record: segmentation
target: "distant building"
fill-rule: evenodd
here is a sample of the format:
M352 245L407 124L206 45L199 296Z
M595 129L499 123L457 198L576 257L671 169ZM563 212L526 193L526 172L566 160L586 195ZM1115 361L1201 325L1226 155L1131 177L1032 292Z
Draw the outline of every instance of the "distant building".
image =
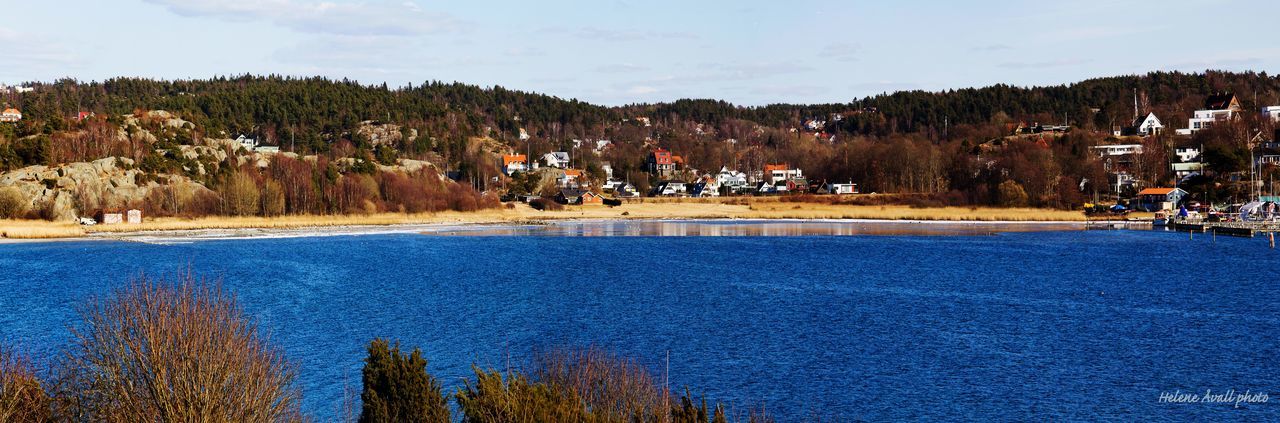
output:
M1139 192L1136 199L1137 203L1135 208L1145 211L1151 212L1176 209L1180 204L1187 192L1179 188L1148 188Z
M858 193L857 184L849 183L828 183L822 188L826 193L839 195L844 194L854 194Z
M764 176L770 183L775 185L779 182L803 177L802 171L799 169L793 169L787 164L766 164L764 171Z
M0 112L0 122L19 122L22 118L22 113L18 109L12 108L8 108Z
M1280 122L1280 106L1267 106L1262 109L1262 113L1264 118L1270 120L1274 122Z
M1163 130L1164 126L1154 113L1149 113L1148 116L1136 118L1132 125L1121 128L1113 134L1117 136L1150 136L1157 135Z
M587 185L582 171L577 169L565 169L562 176L557 179L557 186L564 188L580 188Z
M652 151L647 158L646 165L648 171L653 174L663 177L668 177L675 173L675 163L672 155L670 151L659 148Z
M77 115L72 118L74 121L79 122L89 119L96 115L92 112L84 111L80 111Z
M504 155L502 159L503 163L503 170L506 175L510 176L517 172L524 172L528 171L528 163L527 156L523 154L516 154L514 155Z
M722 187L727 187L731 190L738 191L745 187L747 187L749 183L746 174L742 172L728 169L727 167L723 167L716 176L716 179Z
M570 155L566 152L551 152L545 154L542 158L543 163L547 166L564 169L568 167L570 163Z
M1212 95L1207 98L1203 110L1197 110L1189 120L1187 129L1179 129L1175 132L1180 135L1190 135L1217 123L1232 120L1242 109L1236 96L1230 93Z
M131 209L126 212L126 222L130 224L142 224L142 211L137 209Z

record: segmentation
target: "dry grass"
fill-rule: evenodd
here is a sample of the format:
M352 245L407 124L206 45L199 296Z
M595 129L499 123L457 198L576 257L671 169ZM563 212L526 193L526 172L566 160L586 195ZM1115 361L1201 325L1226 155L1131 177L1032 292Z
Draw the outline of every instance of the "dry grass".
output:
M48 239L82 237L87 233L80 225L73 223L61 223L38 220L0 220L0 238L15 239Z
M258 228L263 229L292 229L326 227L406 225L413 224L482 224L574 219L855 219L945 221L1084 221L1086 216L1077 211L1024 208L968 207L917 207L902 205L859 205L812 202L785 202L776 197L746 197L688 199L664 198L629 201L618 207L593 206L567 206L563 210L539 211L525 204L517 204L512 208L487 209L473 212L406 213L385 213L361 215L310 215L267 217L236 217L220 216L197 218L162 218L148 219L142 224L103 225L84 227L75 224L28 220L0 220L0 238L21 239L39 239L83 237L87 234L111 234L150 231L221 230Z

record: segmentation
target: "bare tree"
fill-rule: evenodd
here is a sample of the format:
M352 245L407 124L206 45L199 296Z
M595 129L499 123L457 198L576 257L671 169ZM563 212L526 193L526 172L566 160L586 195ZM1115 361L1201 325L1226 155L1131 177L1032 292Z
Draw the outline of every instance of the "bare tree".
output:
M140 277L108 298L91 301L79 310L84 323L72 329L72 343L59 370L57 412L66 420L119 422L156 421L210 422L233 421L301 421L299 409L300 394L294 385L295 370L282 353L259 336L256 325L247 319L233 297L219 287L186 274L173 283Z
M0 347L0 422L36 422L48 420L51 413L50 400L40 380L35 375L30 366L28 361L8 349Z

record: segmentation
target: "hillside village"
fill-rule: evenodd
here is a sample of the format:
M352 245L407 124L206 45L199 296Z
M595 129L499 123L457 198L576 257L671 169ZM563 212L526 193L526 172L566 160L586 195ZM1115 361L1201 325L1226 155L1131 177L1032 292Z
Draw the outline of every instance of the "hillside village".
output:
M484 114L434 113L444 120L345 120L346 129L306 132L282 123L215 121L207 104L193 109L183 95L160 101L188 111L135 108L134 113L114 114L99 108L63 108L52 117L44 98L61 95L64 85L0 86L4 106L0 118L0 188L17 189L23 212L14 216L63 220L95 218L137 210L147 215L350 213L471 209L518 201L543 209L547 204L605 206L647 197L709 197L915 193L931 196L933 204L987 204L1085 209L1092 213L1191 210L1218 213L1256 201L1275 201L1268 179L1280 164L1276 125L1280 120L1280 105L1247 109L1235 93L1179 94L1182 104L1199 97L1203 107L1182 109L1151 105L1144 92L1133 89L1131 117L1109 127L1099 125L1117 106L1089 109L1096 116L1054 119L1055 113L1029 113L1023 121L998 112L983 122L943 119L940 126L926 126L895 136L899 116L868 99L840 107L817 106L780 113L766 109L752 111L786 117L781 127L724 115L745 112L714 103L687 102L603 110L611 119L600 120L600 109L581 110L583 124L573 127L514 114L486 117L511 111L501 102ZM19 107L26 102L43 111L34 120ZM459 116L467 116L468 126L449 130ZM413 180L430 187L409 188Z

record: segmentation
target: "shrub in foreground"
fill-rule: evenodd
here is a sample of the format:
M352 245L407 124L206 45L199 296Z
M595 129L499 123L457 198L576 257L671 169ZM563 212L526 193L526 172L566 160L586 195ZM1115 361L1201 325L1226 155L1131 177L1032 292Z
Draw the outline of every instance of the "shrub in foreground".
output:
M185 275L175 283L140 278L108 298L90 302L79 311L84 324L72 330L72 344L66 355L59 381L59 408L69 421L300 421L299 392L294 386L295 372L279 350L266 343L232 297L221 290Z
M451 422L447 401L437 380L426 372L427 361L422 357L421 351L415 348L410 354L401 353L398 345L392 345L386 340L376 339L370 343L363 373L362 411L358 421L363 422Z
M49 420L51 412L50 399L40 381L30 367L29 362L10 350L0 347L0 422L37 422Z

